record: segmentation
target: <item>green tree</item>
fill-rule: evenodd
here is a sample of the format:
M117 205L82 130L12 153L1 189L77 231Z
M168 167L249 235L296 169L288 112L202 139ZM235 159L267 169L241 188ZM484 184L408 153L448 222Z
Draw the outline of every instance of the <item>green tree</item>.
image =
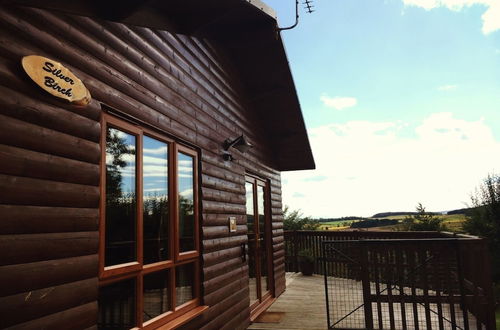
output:
M309 217L305 217L300 210L295 210L291 211L288 206L285 206L283 213L284 215L284 230L318 230L320 226L320 222Z
M471 234L483 237L488 239L489 247L492 259L493 279L500 287L500 176L495 174L489 174L471 197L472 201L472 207L466 217L466 220L463 226L464 230Z
M426 212L425 208L420 202L416 207L417 213L411 216L407 216L403 219L402 230L409 231L440 231L445 229L445 227L442 223L442 218L437 216L433 213Z
M135 150L128 145L126 140L119 135L118 130L114 130L108 129L106 135L106 195L109 201L118 201L122 196L122 176L121 171L127 166L127 162L122 158L127 155L135 155Z

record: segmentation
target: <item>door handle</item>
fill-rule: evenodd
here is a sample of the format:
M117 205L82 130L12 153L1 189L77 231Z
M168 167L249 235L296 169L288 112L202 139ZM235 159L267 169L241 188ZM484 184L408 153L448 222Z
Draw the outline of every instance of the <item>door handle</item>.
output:
M241 246L242 254L241 256L242 262L246 262L246 243L242 243Z

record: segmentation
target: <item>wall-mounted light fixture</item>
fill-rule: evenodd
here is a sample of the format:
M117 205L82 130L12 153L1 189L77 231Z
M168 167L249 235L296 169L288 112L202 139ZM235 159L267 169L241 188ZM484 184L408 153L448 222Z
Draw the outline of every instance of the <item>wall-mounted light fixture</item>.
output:
M222 155L224 160L229 161L230 161L234 159L232 156L228 151L231 147L233 147L238 150L242 153L246 153L249 149L253 147L253 145L248 142L244 136L245 135L241 135L233 140L229 139L229 138L224 141L223 146L225 153Z

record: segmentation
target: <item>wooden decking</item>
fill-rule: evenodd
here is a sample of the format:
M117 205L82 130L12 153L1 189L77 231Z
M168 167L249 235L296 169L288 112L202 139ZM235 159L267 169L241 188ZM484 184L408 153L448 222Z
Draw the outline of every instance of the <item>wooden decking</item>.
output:
M271 312L283 312L280 323L262 322L255 322L247 329L270 329L293 330L301 329L306 330L327 329L324 277L322 275L304 276L300 273L287 273L286 278L286 283L287 289L267 311L266 313Z
M269 329L294 330L302 329L306 330L327 329L326 309L324 279L323 275L304 276L300 273L286 273L286 280L287 289L266 312L269 317L260 317L263 321L259 323L259 317L248 329L260 330ZM362 304L362 293L361 282L346 279L330 278L335 281L330 283L338 294L332 316L336 318L344 315ZM336 325L336 327L363 328L364 322L363 309L359 309L343 321ZM442 312L444 318L443 329L451 329L449 312L447 308L443 308ZM439 320L436 313L432 313L431 321L433 329L440 329ZM390 328L388 322L389 309L383 307L382 312L384 320L384 328ZM461 312L457 314L456 322L459 329L465 329ZM403 329L400 318L395 316L394 329ZM419 305L418 312L420 320L425 320L425 309ZM469 313L470 329L476 329L475 318ZM406 329L415 328L409 314ZM377 312L374 312L374 326L378 328ZM397 304L394 311L396 316L402 312ZM430 304L430 310L437 310L437 306ZM425 330L426 324L422 323L419 328ZM408 304L407 311L411 310L412 306ZM455 308L460 309L457 304Z

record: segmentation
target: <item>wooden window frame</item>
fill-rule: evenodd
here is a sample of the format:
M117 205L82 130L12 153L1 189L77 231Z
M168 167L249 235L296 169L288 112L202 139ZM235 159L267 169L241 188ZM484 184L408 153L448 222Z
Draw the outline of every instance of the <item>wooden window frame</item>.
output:
M178 261L184 261L199 256L200 246L199 232L199 208L198 203L199 199L198 184L195 182L193 190L194 208L194 216L195 222L194 233L195 243L194 241L195 250L190 251L180 252L178 229L179 226L178 191L175 196L174 217L175 217L174 221L176 237L174 252ZM199 177L198 166L196 165L198 160L198 153L192 149L175 143L174 150L175 155L181 153L193 157L194 161L193 174L193 182ZM173 185L178 189L178 176L173 176L174 183ZM174 166L178 167L177 161Z
M99 286L102 287L117 282L130 279L135 279L136 287L135 315L137 327L131 329L154 329L160 326L170 328L169 324L178 325L186 322L202 313L209 306L201 306L201 284L200 239L199 166L199 152L193 148L182 145L174 139L150 129L123 120L103 112L101 122L101 172L100 187L99 256ZM136 261L105 267L106 203L106 140L108 126L135 136L136 140L136 175L135 182L137 194L136 221ZM143 248L144 244L143 223L143 135L168 144L168 187L169 211L169 259L149 264L143 264ZM195 250L179 253L178 180L178 167L177 156L179 152L193 157L193 205ZM157 316L145 322L143 320L143 298L144 276L155 272L169 270L169 279L168 288L171 310ZM180 306L176 306L176 268L187 264L193 264L194 270L193 298Z

